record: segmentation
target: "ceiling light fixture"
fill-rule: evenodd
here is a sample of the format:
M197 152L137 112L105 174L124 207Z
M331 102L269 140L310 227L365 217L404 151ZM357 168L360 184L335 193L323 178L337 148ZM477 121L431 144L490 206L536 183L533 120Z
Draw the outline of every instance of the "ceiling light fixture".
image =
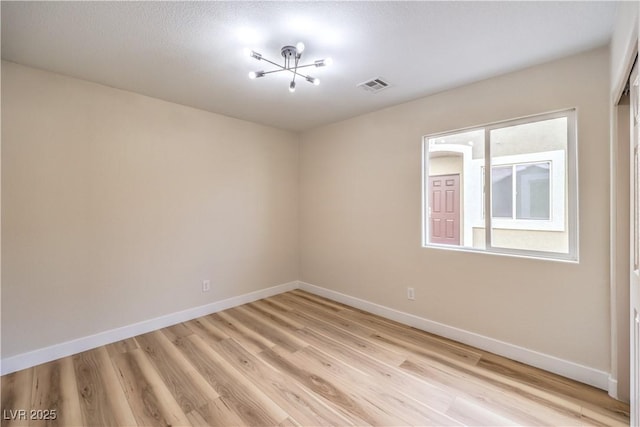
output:
M331 58L317 60L312 63L304 65L299 64L302 54L305 49L304 43L299 42L294 46L285 46L281 48L281 55L284 59L284 64L282 65L267 59L257 52L251 50L247 52L251 58L261 61L265 61L279 68L278 69L269 71L253 71L249 73L249 78L254 79L262 77L266 75L283 71L288 71L292 73L293 77L289 87L289 92L295 92L296 86L296 75L317 86L320 84L320 79L300 73L298 70L302 68L313 67L320 68L318 67L330 66L333 62Z

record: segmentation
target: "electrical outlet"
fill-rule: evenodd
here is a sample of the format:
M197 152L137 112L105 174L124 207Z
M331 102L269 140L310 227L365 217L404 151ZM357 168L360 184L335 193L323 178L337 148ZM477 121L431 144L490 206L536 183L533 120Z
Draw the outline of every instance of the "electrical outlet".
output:
M409 287L408 289L407 287L407 299L411 300L415 300L415 293L414 288Z
M206 292L210 291L210 280L203 280L202 285L202 292Z

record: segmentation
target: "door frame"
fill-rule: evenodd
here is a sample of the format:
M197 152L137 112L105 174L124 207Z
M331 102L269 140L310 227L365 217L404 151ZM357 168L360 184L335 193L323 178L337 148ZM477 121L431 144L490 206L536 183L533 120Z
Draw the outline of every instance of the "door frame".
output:
M632 181L630 168L631 160L629 156L630 133L629 105L621 106L619 102L624 94L635 59L638 54L640 41L638 36L639 20L625 37L624 45L619 51L619 63L613 64L617 70L611 75L610 120L611 125L610 154L610 323L610 355L611 365L609 379L608 392L611 397L624 401L629 401L632 340L630 327L632 323L630 306L631 252L630 254L631 210L630 185ZM631 408L632 416L640 410L632 404Z
M640 263L639 259L640 247L640 166L639 150L640 134L640 71L636 56L636 62L631 73L630 84L631 99L630 101L631 107L629 148L630 166L629 174L630 188L629 196L630 206L629 224L630 248L629 266L630 274L629 278L630 326L630 394L631 412L630 425L640 425L640 294Z

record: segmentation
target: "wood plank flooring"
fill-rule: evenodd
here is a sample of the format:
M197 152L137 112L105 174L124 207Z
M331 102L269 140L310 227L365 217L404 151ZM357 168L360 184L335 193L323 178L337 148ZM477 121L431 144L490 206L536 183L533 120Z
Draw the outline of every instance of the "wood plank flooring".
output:
M606 425L629 425L629 407L595 388L345 306L302 291L296 290L1 377L2 426L52 425L67 426L337 426L364 425L389 426L530 425L559 426ZM42 420L46 413L56 419Z

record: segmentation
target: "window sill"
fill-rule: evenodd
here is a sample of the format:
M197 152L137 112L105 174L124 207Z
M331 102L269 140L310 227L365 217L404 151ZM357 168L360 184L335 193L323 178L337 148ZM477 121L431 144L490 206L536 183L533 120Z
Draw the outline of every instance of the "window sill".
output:
M441 244L433 244L423 244L422 248L427 249L444 250L454 252L458 252L478 254L483 254L506 257L530 259L533 260L552 261L571 264L579 264L579 259L577 255L574 257L570 254L560 253L514 250L480 249L463 246L457 246Z

